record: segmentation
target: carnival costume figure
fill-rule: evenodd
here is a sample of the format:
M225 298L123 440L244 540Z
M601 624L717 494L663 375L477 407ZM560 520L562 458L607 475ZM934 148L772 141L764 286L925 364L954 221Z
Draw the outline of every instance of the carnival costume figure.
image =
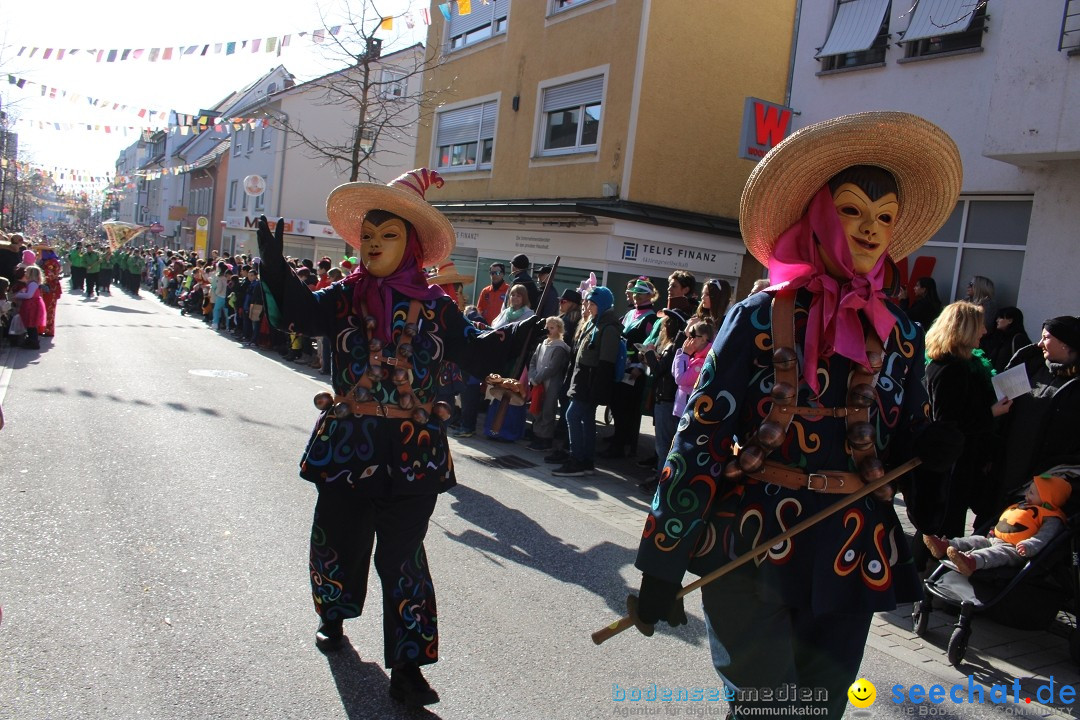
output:
M637 611L642 624L686 622L676 595L686 571L702 576L836 502L916 455L924 464L900 486L916 526L931 525L942 474L960 446L954 430L929 424L927 395L923 385L923 333L882 292L887 253L898 261L922 245L949 218L962 184L958 148L942 130L920 118L899 112L875 112L842 117L803 128L776 146L753 171L742 194L740 222L747 249L768 269L772 286L732 307L722 324L682 417L644 528L635 565L644 572ZM872 615L919 598L921 589L907 541L891 501L892 487L888 485L701 588L714 667L734 695L733 716L750 717L766 707L789 707L795 702L766 701L749 688L810 687L818 711L839 719L846 703L846 690L857 677Z
M42 335L52 337L55 333L55 321L56 307L60 297L63 293L60 280L62 267L59 258L51 247L39 247L40 259L38 263L42 269L44 282L41 288L46 312L46 321Z
M300 461L300 475L319 489L310 541L310 577L315 609L321 620L315 643L326 651L341 646L344 620L357 617L363 612L371 555L383 586L384 662L391 671L390 696L409 705L427 705L439 701L418 668L437 661L439 636L434 589L423 542L438 495L457 484L444 426L451 408L438 400L441 363L451 361L480 377L501 366L509 357L526 352L540 320L526 321L495 331L481 332L463 317L455 302L436 285L429 287L421 268L440 265L454 247L455 234L448 220L424 199L429 186L444 184L437 173L419 168L386 185L355 182L337 187L327 199L328 220L347 242L360 251L361 264L350 276L314 293L290 270L283 256L283 221L272 232L265 217L260 218L258 233L262 280L271 322L279 328L332 339L331 373L333 390L315 397L320 414Z

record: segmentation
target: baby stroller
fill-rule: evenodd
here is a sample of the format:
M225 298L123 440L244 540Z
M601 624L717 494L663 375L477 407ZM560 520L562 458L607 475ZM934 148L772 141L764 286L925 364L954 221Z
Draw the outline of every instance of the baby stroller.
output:
M925 600L915 603L912 610L913 631L921 637L926 633L933 604L937 603L959 613L946 650L951 665L959 666L967 651L974 616L982 614L1004 625L1025 630L1046 630L1062 609L1076 617L1080 598L1080 516L1076 503L1080 479L1071 475L1070 481L1074 488L1072 500L1064 510L1067 514L1066 528L1048 541L1045 547L1021 566L980 569L970 576L963 575L946 559L924 580ZM1080 629L1074 627L1069 637L1069 650L1073 661L1080 665Z
M201 316L202 314L204 291L201 285L196 284L192 289L185 293L181 294L179 298L181 311L182 315L188 314L189 315Z

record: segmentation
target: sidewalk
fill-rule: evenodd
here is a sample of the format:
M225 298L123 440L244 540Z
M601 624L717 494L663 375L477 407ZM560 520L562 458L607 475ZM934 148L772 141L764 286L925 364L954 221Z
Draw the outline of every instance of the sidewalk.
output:
M905 664L940 678L944 684L967 683L969 674L984 685L1008 684L1019 678L1022 689L1032 692L1052 679L1056 685L1080 685L1080 671L1069 655L1069 637L1075 628L1075 619L1063 612L1047 631L1018 630L998 623L980 614L974 618L967 652L959 669L950 664L946 652L956 618L937 605L930 615L927 630L921 638L913 632L910 603L875 616L867 644ZM652 473L649 469L636 467L636 457L617 460L598 460L596 475L584 477L557 477L550 472L556 466L543 463L544 453L527 450L524 441L511 443L489 440L480 435L461 441L452 438L454 453L513 473L515 478L531 488L634 537L639 537L651 501L636 485ZM642 420L638 459L652 454L653 437L650 417ZM897 512L910 539L913 531L899 498ZM598 412L598 441L611 433Z

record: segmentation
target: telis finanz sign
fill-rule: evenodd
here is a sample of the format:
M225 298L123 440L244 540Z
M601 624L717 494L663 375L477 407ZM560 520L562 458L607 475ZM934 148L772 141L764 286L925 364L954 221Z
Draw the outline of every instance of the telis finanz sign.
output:
M738 157L755 161L759 160L773 147L788 135L790 131L793 112L791 108L748 96L745 101Z

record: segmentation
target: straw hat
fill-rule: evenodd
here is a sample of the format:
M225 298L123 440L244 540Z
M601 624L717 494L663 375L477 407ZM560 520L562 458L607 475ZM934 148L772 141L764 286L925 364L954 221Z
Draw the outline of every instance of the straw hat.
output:
M777 238L803 216L813 196L838 172L854 165L873 165L889 171L896 180L900 207L888 253L895 261L905 257L925 243L946 221L955 207L962 183L962 167L959 152L953 140L939 127L916 115L892 111L876 111L843 116L811 125L792 134L767 153L748 178L741 197L740 225L745 245L758 261L766 266Z
M406 220L416 228L422 252L420 267L438 266L448 257L456 243L454 230L448 219L425 200L425 193L432 184L439 188L445 183L439 174L426 168L419 168L406 173L386 185L376 183L356 182L341 185L331 192L327 200L327 216L331 225L348 244L359 249L362 243L362 227L365 216L371 210L381 210L392 213Z
M460 283L463 284L470 284L475 281L474 277L462 274L457 270L453 261L447 261L438 267L437 273L427 278L428 285L444 285Z

